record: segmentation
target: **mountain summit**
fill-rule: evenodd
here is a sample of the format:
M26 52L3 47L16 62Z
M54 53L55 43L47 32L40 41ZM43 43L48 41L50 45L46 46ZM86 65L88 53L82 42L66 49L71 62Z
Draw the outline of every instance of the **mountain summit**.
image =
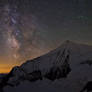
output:
M60 89L64 91L61 92L69 92L70 89L70 92L80 92L77 90L81 90L80 83L83 86L87 81L92 79L91 71L92 72L91 64L92 62L92 47L87 45L79 44L75 43L71 41L65 41L62 45L54 50L53 50L46 54L42 56L36 58L32 60L29 60L24 63L20 66L17 66L12 69L8 74L1 77L0 82L0 86L1 90L3 88L6 90L7 88L5 87L9 86L13 88L16 86L16 88L22 85L25 85L25 81L27 81L31 83L31 84L28 85L28 87L32 85L33 81L35 84L37 81L41 81L39 83L40 86L40 83L47 83L49 85L47 81L46 80L50 81L51 82L55 82L56 80L56 84L52 87L53 90L54 88L55 85L56 86L56 88L55 91L57 89L57 87L56 85L59 83L58 80L60 80L60 86L61 84ZM78 84L80 86L77 86L77 82ZM36 86L38 86L37 83ZM49 88L50 87L46 88L49 89ZM65 89L66 86L67 89ZM70 83L71 85L68 84ZM34 92L36 91L31 91ZM35 90L34 88L33 90ZM8 91L4 91L6 92ZM24 90L23 92L25 92ZM28 92L30 92L29 90ZM41 92L43 92L42 90ZM48 92L50 92L49 90ZM65 84L65 87L64 86Z

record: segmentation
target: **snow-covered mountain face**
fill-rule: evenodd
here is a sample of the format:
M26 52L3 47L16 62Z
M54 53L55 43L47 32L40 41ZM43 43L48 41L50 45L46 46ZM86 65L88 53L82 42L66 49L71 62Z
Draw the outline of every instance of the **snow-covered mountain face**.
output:
M12 69L10 73L4 76L0 79L0 86L1 90L3 88L5 92L21 92L19 91L26 92L30 92L30 90L33 92L37 92L38 90L41 92L43 92L45 89L45 92L62 92L80 92L85 85L88 81L92 81L92 60L92 46L90 46L74 43L70 41L66 41L58 48L40 57L36 58L35 59L26 61L25 63L20 66L17 66ZM84 90L88 88L88 86L86 86ZM28 91L24 89L29 89L29 91Z

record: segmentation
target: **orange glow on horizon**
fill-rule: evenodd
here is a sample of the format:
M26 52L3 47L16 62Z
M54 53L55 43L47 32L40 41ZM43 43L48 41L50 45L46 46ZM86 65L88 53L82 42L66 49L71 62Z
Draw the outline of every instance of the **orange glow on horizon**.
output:
M8 64L7 64L0 64L0 73L9 73L14 66L17 66L13 64L12 65Z

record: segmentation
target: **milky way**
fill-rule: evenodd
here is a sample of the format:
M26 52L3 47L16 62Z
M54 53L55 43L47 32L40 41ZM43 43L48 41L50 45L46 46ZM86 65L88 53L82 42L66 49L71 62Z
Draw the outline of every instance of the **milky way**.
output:
M4 5L1 9L2 16L1 17L1 21L2 19L1 24L2 24L1 27L2 29L0 30L2 33L2 37L3 43L1 43L4 48L1 53L2 53L3 57L7 59L8 57L8 61L18 63L22 61L23 63L23 61L28 59L28 58L30 59L40 55L45 52L48 51L49 47L50 46L46 46L46 48L44 48L46 43L46 38L45 40L44 36L42 37L42 28L41 28L39 23L36 22L38 22L35 16L30 12L29 11L27 15L24 10L24 13L19 11L19 9L17 5L12 6L8 3ZM47 33L44 30L43 31L43 32Z

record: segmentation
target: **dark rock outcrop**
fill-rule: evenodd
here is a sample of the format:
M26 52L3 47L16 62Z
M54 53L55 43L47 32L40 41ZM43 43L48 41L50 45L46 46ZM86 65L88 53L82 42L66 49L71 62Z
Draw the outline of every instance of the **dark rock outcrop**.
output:
M88 92L92 91L92 81L88 81L81 91L79 92L85 92L85 90Z

